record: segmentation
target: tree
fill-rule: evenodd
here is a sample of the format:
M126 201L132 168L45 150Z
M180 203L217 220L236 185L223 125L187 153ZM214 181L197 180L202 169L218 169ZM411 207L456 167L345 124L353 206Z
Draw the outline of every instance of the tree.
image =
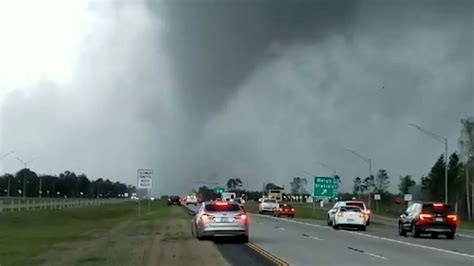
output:
M230 178L227 182L227 188L229 191L233 191L236 190L242 186L242 181L238 178Z
M377 178L376 176L375 181L374 188L375 186L375 192L380 193L386 193L390 185L390 182L389 177L386 170L384 169L380 169L377 174Z
M373 192L375 189L375 177L372 175L365 178L364 179L362 183L363 188L363 192L367 191L369 192Z
M428 176L422 178L421 182L422 184L422 188L427 194L432 201L443 201L444 197L444 193L445 165L445 160L444 155L440 155L438 159L431 169L431 170Z
M458 141L461 160L464 162L464 182L463 186L465 189L466 206L468 218L471 219L472 217L472 210L471 208L474 203L474 182L470 179L470 175L474 170L474 117L470 117L461 120L462 127L460 137ZM471 182L471 191L469 185Z
M457 206L460 197L464 197L465 189L463 176L461 175L463 168L463 166L457 154L454 153L450 155L448 166L448 190L449 202Z
M298 177L294 177L292 182L290 182L291 189L291 193L297 195L301 194L305 194L307 193L306 191L307 179L305 178Z
M416 182L413 180L411 175L405 175L404 177L400 176L399 190L401 194L408 194L409 190L409 188L416 185Z
M353 189L353 193L355 194L359 194L364 192L365 191L364 189L364 185L363 187L362 181L360 177L356 177L353 182L354 182Z

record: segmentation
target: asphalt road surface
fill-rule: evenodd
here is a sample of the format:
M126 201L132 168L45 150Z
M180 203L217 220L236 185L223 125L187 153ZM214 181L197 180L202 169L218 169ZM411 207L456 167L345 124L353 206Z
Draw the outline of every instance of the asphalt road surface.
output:
M250 214L250 242L262 248L292 265L470 265L474 265L474 235L460 234L453 240L449 240L441 236L437 239L433 239L428 236L415 239L409 235L405 237L399 236L397 230L393 225L375 224L369 226L365 232L350 230L335 230L331 227L325 225L325 221L308 220L287 218L277 218L266 215Z
M304 220L281 218L259 215L251 215L250 241L259 245L293 265L474 265L474 238L466 237L458 237L453 240L448 240L444 238L434 239L427 237L415 239L410 236L404 237L399 236L395 227L383 225L370 225L365 232L346 230L336 230L324 224L325 221Z

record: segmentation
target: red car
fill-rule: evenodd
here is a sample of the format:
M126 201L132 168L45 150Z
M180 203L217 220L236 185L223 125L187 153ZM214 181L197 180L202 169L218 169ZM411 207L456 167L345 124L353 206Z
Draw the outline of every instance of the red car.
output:
M281 216L294 217L295 213L295 210L292 205L286 204L280 204L278 209L274 211L274 216L279 217Z

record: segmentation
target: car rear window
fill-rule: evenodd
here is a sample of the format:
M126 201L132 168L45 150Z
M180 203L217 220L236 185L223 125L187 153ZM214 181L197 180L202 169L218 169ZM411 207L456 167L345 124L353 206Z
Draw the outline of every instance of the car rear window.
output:
M280 208L284 208L282 207L287 208L292 208L292 205L286 204L280 204L280 206L279 204Z
M357 212L361 212L361 209L358 207L347 206L345 207L341 207L340 210L341 212L348 211Z
M276 200L265 200L262 202L271 203L276 203Z
M364 209L364 203L360 202L346 202L346 206L356 206L362 209Z
M423 204L422 211L422 212L426 213L445 214L453 213L453 211L450 205L442 204Z
M205 206L205 210L211 212L224 212L233 211L237 211L241 210L240 206L237 204L208 204Z

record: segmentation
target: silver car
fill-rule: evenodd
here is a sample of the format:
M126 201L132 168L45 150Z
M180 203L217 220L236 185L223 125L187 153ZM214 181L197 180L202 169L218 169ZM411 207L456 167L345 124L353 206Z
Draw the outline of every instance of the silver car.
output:
M227 236L238 237L243 242L248 242L249 236L249 221L248 215L244 208L234 202L218 202L206 202L202 203L199 209L196 213L192 221L192 234L199 239L203 239L205 237L212 237Z

